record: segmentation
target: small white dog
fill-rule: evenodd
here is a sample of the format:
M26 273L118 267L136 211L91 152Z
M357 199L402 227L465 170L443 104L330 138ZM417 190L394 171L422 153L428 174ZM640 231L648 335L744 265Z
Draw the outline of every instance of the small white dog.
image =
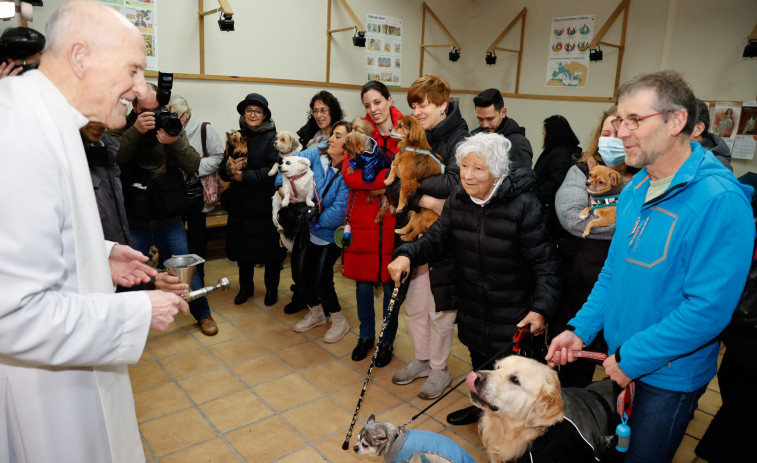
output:
M306 158L295 156L289 156L284 158L279 166L279 170L282 175L282 187L283 198L277 191L272 198L272 218L275 226L281 235L282 241L287 248L291 250L291 243L284 239L283 229L278 220L279 211L283 207L289 206L290 202L305 202L308 207L315 207L314 198L315 187L313 173L310 167L310 161Z
M274 165L268 173L268 176L274 176L285 158L292 156L299 152L302 148L296 135L289 131L282 131L277 134L274 144L275 149L279 152L279 158L278 163Z

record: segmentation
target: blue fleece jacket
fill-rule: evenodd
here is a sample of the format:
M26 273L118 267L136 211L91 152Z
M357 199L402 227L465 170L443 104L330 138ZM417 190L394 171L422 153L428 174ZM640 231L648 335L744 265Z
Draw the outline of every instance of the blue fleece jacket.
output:
M716 338L729 322L745 284L755 236L755 226L750 206L753 189L738 182L734 175L697 143L691 143L692 153L675 175L668 189L658 197L644 202L650 179L646 169L642 169L624 189L618 201L616 229L605 264L587 302L570 323L587 346L603 327L610 355L619 351L619 366L628 377L665 390L690 392L705 386L716 374L719 344Z
M341 175L332 184L324 198L322 195L323 191L336 173L331 168L325 173L320 159L321 155L320 149L327 145L321 144L299 152L295 155L306 158L310 161L316 186L317 196L320 200L321 210L319 221L320 228L316 229L311 226L310 234L334 244L334 235L336 228L344 224L345 215L350 191L346 185ZM282 176L279 172L274 183L277 188L282 185Z

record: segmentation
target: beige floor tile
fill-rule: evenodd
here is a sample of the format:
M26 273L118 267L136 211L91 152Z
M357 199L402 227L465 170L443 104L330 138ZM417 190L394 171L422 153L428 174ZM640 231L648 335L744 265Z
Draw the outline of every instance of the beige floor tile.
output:
M338 360L333 360L328 362L319 364L311 368L301 371L300 374L316 386L327 393L343 388L349 385L353 385L362 382L365 377Z
M190 334L182 329L178 331L167 335L149 339L147 343L147 347L154 356L160 358L201 347L201 344Z
M370 415L395 406L400 404L400 400L384 388L378 385L369 382L362 400L359 414L366 418ZM332 399L351 412L354 412L364 384L361 382L339 390L331 394Z
M318 345L323 343L306 343L291 347L279 351L275 354L293 369L298 370L304 369L333 359L335 357Z
M250 390L246 390L217 399L206 403L200 406L201 410L216 427L219 430L224 433L242 426L250 424L272 415L273 411L262 402Z
M712 420L713 416L703 412L699 410L695 410L693 419L689 423L686 430L686 434L693 437L697 439L701 439L707 429L707 428Z
M282 322L266 313L262 312L258 312L247 316L240 317L234 320L234 325L239 328L243 332L248 334L277 328L282 328L283 326Z
M141 424L140 429L148 444L158 457L206 440L216 434L211 427L195 408L191 408L183 411Z
M151 419L171 413L191 406L192 404L174 383L168 383L163 385L135 392L134 396L136 415L139 423Z
M265 346L269 350L274 352L295 345L300 344L308 340L300 334L293 331L288 327L280 327L268 331L252 334L252 338L258 342L261 346ZM324 327L319 327L315 329L323 328Z
M693 463L696 456L694 450L699 441L699 440L686 435L683 440L681 444L672 461L672 463ZM700 462L705 463L705 460L699 460Z
M329 352L336 357L342 358L350 355L352 351L357 343L358 337L355 333L350 332L342 339L335 343L326 343L322 341L322 334L317 340L317 341L321 347ZM347 360L350 361L349 356Z
M247 303L240 305L236 305L232 303L226 303L226 304L214 306L214 310L222 315L226 320L234 320L240 317L246 316L251 314L255 314L261 312L258 308L249 303ZM235 295L231 295L232 301Z
M262 400L276 411L282 411L312 400L323 394L297 374L293 374L255 387L254 390Z
M161 362L170 375L174 378L177 379L200 373L201 372L219 367L220 365L216 359L212 357L210 353L203 349L198 349L173 356L161 359Z
M142 353L140 358L137 363L138 364L147 362L151 361L155 359L155 356L146 349L142 351Z
M264 349L247 337L241 337L225 342L213 345L208 348L212 354L216 356L222 363L229 365L239 361L258 356L265 353Z
M318 442L316 446L328 459L328 461L336 463L376 463L384 461L380 459L357 455L352 448L356 442L356 437L360 429L354 431L347 451L341 448L346 436L347 428L344 433L339 433L327 439Z
M333 401L325 396L314 401L310 402L289 410L280 415L288 422L301 434L308 440L312 442L319 440L348 426L352 415L340 407Z
M193 333L200 343L207 346L221 343L233 339L235 339L244 335L244 333L231 323L226 321L220 321L214 313L213 315L218 327L218 334L211 336L203 335L200 329L192 330Z
M194 403L200 403L238 391L246 387L235 378L229 371L222 367L200 374L177 381Z
M238 463L239 459L229 445L220 438L215 438L161 458L159 463L186 463L190 462L217 463Z
M230 366L232 370L238 376L249 386L253 386L268 381L290 374L291 370L282 362L270 355L265 355L256 358L245 360Z
M276 463L294 463L313 462L322 461L325 459L314 448L309 446L303 449L286 456L286 457L276 460Z
M226 438L247 462L263 462L270 461L279 456L287 454L305 446L307 442L302 439L291 427L278 417L272 417L251 425L226 434Z
M715 415L722 405L722 401L720 393L710 389L707 389L705 393L700 398L698 402L698 409L702 411L711 415Z
M171 379L163 369L159 362L155 361L151 361L152 362L138 364L130 367L129 372L132 388L135 391L167 382Z
M172 333L177 332L182 330L181 325L176 323L172 323L167 329L163 331L150 329L148 332L148 340L156 337L160 337Z

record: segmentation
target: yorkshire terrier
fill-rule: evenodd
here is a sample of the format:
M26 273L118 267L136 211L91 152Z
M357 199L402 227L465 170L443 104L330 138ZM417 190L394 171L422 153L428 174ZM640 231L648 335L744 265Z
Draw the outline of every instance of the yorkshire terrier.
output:
M227 139L225 153L227 157L226 167L231 176L236 175L237 169L235 160L241 157L246 158L240 168L244 168L247 164L246 160L247 152L247 138L242 135L240 131L232 131L226 133Z

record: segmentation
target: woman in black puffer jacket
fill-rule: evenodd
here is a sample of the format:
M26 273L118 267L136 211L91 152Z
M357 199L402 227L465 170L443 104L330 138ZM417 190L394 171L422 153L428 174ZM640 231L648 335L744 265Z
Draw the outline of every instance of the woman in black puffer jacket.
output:
M238 263L240 289L234 301L238 305L244 303L254 292L253 276L256 263L266 264L264 280L266 288L264 303L269 306L277 302L281 265L287 251L279 245L279 235L272 222L272 206L271 199L275 191L274 183L275 177L269 177L268 172L278 159L278 153L274 147L276 130L266 98L256 93L251 93L236 106L240 117L241 134L246 137L248 150L246 158L237 159L232 172L227 168L228 151L219 169L220 178L230 182L229 188L222 194L221 203L228 213L227 232L227 258Z
M401 272L451 253L455 261L454 274L458 330L458 338L470 351L473 369L492 368L486 360L501 352L503 357L512 352L512 338L517 328L530 324L531 334L542 335L547 322L556 309L559 281L559 262L555 247L541 219L539 201L531 189L536 177L531 169L520 168L508 173L510 142L499 134L480 133L468 139L457 148L456 159L460 167L461 185L453 190L445 203L441 216L420 240L398 247L394 252L395 260L388 265L392 278L398 283ZM462 419L475 418L477 409L454 412ZM451 415L447 420L453 424L464 424Z

